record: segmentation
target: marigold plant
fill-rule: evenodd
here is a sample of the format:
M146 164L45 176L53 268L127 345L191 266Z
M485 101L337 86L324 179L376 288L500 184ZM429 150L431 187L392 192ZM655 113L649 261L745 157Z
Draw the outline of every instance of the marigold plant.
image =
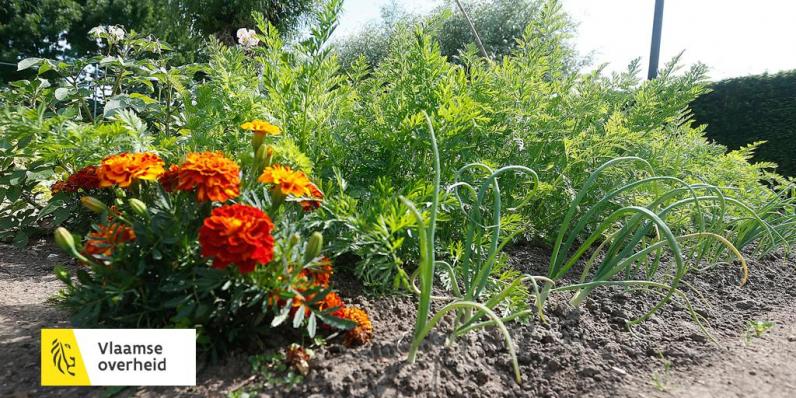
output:
M187 154L186 161L175 171L178 175L177 189L184 191L196 190L197 200L201 202L208 201L224 202L240 196L240 167L233 161L220 152L195 152Z
M106 157L97 170L97 174L99 179L99 186L104 188L114 186L118 186L125 189L138 180L156 180L159 176L165 172L164 167L164 163L157 154L147 152L137 153L130 153L124 152L119 154Z
M183 68L151 61L150 55L168 50L157 41L115 36L103 55L118 60L89 82L92 87L114 88L86 105L83 83L70 84L57 77L77 63L37 60L53 85L33 101L46 114L34 122L0 115L3 127L15 136L10 142L34 143L23 152L36 155L24 161L25 171L13 166L13 175L0 177L0 184L17 184L29 176L37 175L16 191L5 190L7 198L22 197L24 206L48 205L33 214L37 225L58 226L73 212L81 218L81 224L71 223L56 233L57 244L84 264L73 278L65 268L56 273L66 286L57 299L71 313L73 323L87 327L196 328L198 348L220 355L234 348L261 346L285 328L299 329L311 339L318 338L317 330L347 330L357 323L342 317L343 299L334 291L331 260L324 257L323 233L328 228L317 223L321 210L310 215L300 211L318 209L324 197L322 181L310 180L321 153L307 148L305 130L316 123L314 104L303 108L305 127L296 125L297 108L260 106L261 97L244 99L255 91L241 90L237 99L215 93L214 88L189 77ZM53 186L54 194L39 198L27 187L51 185L50 176L93 162L90 166ZM249 81L248 70L260 69L244 66L229 89L236 91ZM263 120L240 119L246 115L262 115L284 121L284 128ZM277 96L294 97L290 82L280 93L268 86L262 90ZM155 79L161 83L154 92L134 88ZM63 118L51 119L50 113L61 115L64 105L81 111L63 113ZM27 141L32 130L41 131L41 137ZM245 57L258 53L260 49L247 48ZM85 75L76 67L78 81ZM135 92L135 101L123 99ZM212 76L213 84L223 81ZM141 100L147 107L136 107Z

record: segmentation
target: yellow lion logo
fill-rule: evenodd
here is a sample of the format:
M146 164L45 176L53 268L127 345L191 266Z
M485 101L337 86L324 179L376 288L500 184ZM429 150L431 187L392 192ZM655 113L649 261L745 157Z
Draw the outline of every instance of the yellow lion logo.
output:
M70 356L72 347L68 344L61 343L56 337L52 342L50 351L52 355L53 365L64 375L68 374L75 377L75 373L71 370L76 366L76 360L74 356Z

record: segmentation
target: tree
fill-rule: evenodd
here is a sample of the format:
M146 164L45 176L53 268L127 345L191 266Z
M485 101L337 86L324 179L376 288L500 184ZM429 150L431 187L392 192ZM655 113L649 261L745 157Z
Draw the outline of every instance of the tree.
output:
M83 56L96 50L96 42L86 34L93 27L100 25L122 25L127 29L147 34L152 34L174 46L175 63L195 62L201 55L204 41L208 35L213 35L223 42L232 43L235 39L235 32L239 27L253 27L252 11L259 11L283 33L290 34L300 26L303 17L318 5L318 0L6 0L0 6L0 62L4 63L0 69L0 81L16 80L25 76L17 72L14 65L18 60L30 57L45 57L50 58Z
M455 57L469 45L474 44L475 38L465 17L451 1L423 17L405 12L394 3L382 10L382 22L375 24L371 24L359 33L341 41L338 50L342 65L347 67L362 54L370 65L378 64L386 54L391 42L399 32L415 25L421 24L429 28L439 44L441 53L449 58ZM564 13L544 13L544 8L554 3L537 0L474 0L463 2L490 57L496 59L509 54L517 45L516 39L522 36L526 28L536 23L548 23L557 25L556 33L567 34L573 30L573 25ZM569 56L574 66L575 53L571 50Z

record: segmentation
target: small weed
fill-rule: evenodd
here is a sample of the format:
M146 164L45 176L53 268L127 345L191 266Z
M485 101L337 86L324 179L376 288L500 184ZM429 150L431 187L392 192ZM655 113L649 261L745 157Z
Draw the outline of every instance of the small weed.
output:
M747 322L747 326L746 330L744 334L744 340L747 344L754 338L758 338L771 329L777 324L771 321L762 321L758 320L756 321L751 321Z
M654 386L657 390L662 392L666 390L670 375L672 364L669 360L664 357L662 353L658 353L660 359L662 363L662 369L654 371L652 377L652 382Z

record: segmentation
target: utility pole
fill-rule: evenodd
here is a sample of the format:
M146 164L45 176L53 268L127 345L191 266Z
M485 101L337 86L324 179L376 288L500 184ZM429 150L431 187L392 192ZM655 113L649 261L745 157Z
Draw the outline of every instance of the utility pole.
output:
M652 38L648 74L648 80L651 80L657 77L660 49L662 26L664 0L655 0L655 7L652 34Z

